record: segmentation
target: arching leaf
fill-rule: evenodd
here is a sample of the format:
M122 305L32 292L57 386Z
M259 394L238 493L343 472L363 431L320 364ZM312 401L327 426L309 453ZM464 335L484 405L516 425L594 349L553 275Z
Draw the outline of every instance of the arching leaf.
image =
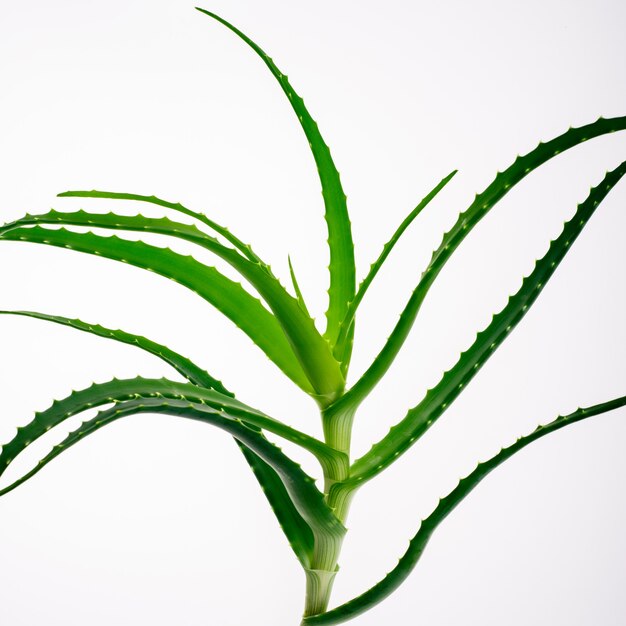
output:
M418 532L411 540L408 548L395 567L380 581L367 591L355 598L323 614L304 618L303 626L329 626L345 622L370 609L388 596L406 579L417 563L434 531L453 509L495 468L534 441L548 434L573 423L602 413L626 406L626 395L614 400L575 411L569 415L561 416L546 425L539 426L530 434L517 440L514 444L503 449L488 461L481 463L465 478L461 480L456 488L440 501L437 507L421 524Z

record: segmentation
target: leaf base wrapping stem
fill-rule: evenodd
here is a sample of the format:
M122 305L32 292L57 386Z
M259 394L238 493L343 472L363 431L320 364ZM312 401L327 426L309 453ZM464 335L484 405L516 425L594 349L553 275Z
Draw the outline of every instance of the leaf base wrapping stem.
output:
M325 441L328 445L336 450L345 454L349 457L350 453L351 437L352 429L356 407L351 406L336 408L336 405L331 405L322 411L322 421ZM337 476L334 477L335 480L345 480L347 473L345 477Z
M328 606L334 580L338 569L331 571L311 569L305 569L306 579L306 597L305 602L304 617L315 615L325 612Z
M314 549L310 568L305 568L306 582L306 590L304 618L324 613L327 609L334 580L338 570L337 564L342 546L344 535L330 534L314 530ZM325 468L324 477L324 489L326 502L342 525L346 518L351 498L337 499L332 496L336 491L331 487L346 480L349 476L349 454L354 410L333 410L332 406L322 411L322 419L325 442L332 448L346 455L347 463L330 465Z

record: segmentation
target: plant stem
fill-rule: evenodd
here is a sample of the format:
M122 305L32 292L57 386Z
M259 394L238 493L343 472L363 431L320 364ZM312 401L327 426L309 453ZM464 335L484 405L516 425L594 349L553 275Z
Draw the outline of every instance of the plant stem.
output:
M322 419L325 442L330 446L339 451L344 453L349 457L350 453L351 435L355 411L351 406L344 409L335 410L332 405L322 412ZM343 478L338 478L338 480L343 480Z
M305 569L306 579L306 589L304 617L320 614L327 610L332 590L333 583L338 570L337 564L340 554L344 536L316 536L315 547L310 569ZM334 411L332 406L322 411L322 418L325 443L349 457L354 410L346 410ZM333 469L330 473L324 476L325 482L324 489L326 501L338 519L344 524L347 517L351 496L339 498L335 497L336 490L331 490L332 484L349 479L349 462L346 467Z
M315 615L325 612L328 606L334 580L337 571L330 571L309 569L305 570L306 578L306 595L305 602L304 617Z

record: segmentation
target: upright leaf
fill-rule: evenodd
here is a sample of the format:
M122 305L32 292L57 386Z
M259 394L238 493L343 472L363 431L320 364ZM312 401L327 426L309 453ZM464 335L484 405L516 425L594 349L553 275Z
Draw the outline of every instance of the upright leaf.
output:
M325 218L328 230L328 241L330 256L329 270L330 274L329 301L325 336L333 347L338 337L341 323L346 314L349 302L353 299L355 292L355 272L354 249L346 202L346 197L341 184L339 174L335 166L329 149L322 137L317 124L310 115L302 99L295 91L284 74L277 67L267 53L237 28L216 14L201 8L196 9L223 24L253 49L266 65L281 87L296 114L307 139L318 170L325 207Z
M550 159L566 150L594 137L620 130L626 129L626 116L608 119L601 118L595 122L579 128L572 128L562 135L546 143L541 144L525 156L518 157L512 165L503 172L498 174L493 182L485 191L478 195L470 207L460 215L457 221L450 231L444 235L441 245L434 253L416 288L400 316L399 320L389 337L385 345L368 369L354 386L341 398L338 404L356 406L364 399L382 378L400 350L413 325L422 303L434 280L461 242L471 230L510 189L532 171Z
M350 302L348 310L344 319L341 325L341 329L337 343L340 354L343 354L344 346L353 323L356 311L366 292L387 258L402 235L414 220L421 212L436 196L447 184L458 171L454 170L440 181L422 200L401 223L390 239L384 246L377 260L372 264L368 273L365 278L360 284L354 299Z
M297 300L302 309L310 316L302 293L294 270L292 262L290 257L288 257L288 263L290 274L290 276Z
M560 235L550 245L547 253L537 262L531 274L523 280L522 285L516 294L510 298L507 304L477 336L476 340L434 388L430 390L418 405L409 410L405 418L390 430L388 434L367 453L353 464L351 482L360 483L374 476L392 463L414 443L435 421L461 392L493 353L525 315L549 280L600 203L626 172L626 161L606 175L600 185L592 189L585 201L579 205L573 217L566 223Z

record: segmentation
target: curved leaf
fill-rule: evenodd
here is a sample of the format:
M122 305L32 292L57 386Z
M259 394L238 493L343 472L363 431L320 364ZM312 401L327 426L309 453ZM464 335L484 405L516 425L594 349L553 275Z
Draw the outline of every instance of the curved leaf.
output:
M235 440L258 481L290 545L303 567L310 567L310 556L313 551L313 536L311 530L294 506L282 482L274 470L255 454L251 452L240 442ZM160 358L170 365L191 382L202 387L213 389L225 395L235 397L221 383L188 359L162 345L140 336L131 334L124 331L108 329L98 325L91 325L79 320L29 311L0 311L0 314L10 314L26 316L53 322L96 335L136 346Z
M428 391L424 399L407 413L404 419L391 429L385 437L372 447L370 451L354 463L350 480L360 483L371 478L392 463L416 441L434 422L461 392L495 350L522 319L536 299L600 203L626 172L626 161L606 175L600 184L591 190L586 200L578 206L574 216L566 223L560 235L550 245L547 253L537 262L531 274L523 280L522 285L516 294L509 298L508 303L477 336L476 340L434 388Z
M314 536L311 529L294 505L289 494L286 489L284 484L275 470L240 441L235 439L243 455L254 474L289 543L298 559L304 568L310 568L314 547Z
M626 395L611 401L578 410L568 415L562 416L543 426L539 426L530 434L520 438L512 445L503 449L488 461L481 463L465 478L461 480L456 488L440 501L437 507L421 524L418 532L411 540L408 548L394 569L372 588L357 597L326 613L303 619L303 624L307 626L329 626L347 621L370 609L391 594L408 576L417 563L434 531L447 516L490 472L529 444L548 434L575 422L622 407L626 406Z
M104 426L125 416L141 413L163 413L201 421L216 426L230 434L270 465L278 475L298 512L310 527L316 541L322 541L327 537L342 537L345 533L345 529L326 504L313 479L303 472L299 465L286 456L279 448L257 431L248 427L236 417L230 416L229 410L221 410L202 404L167 398L142 398L118 403L110 409L102 411L94 418L83 423L79 429L70 434L47 455L30 471L8 486L0 490L0 495L4 495L36 474L48 463L80 440ZM71 402L77 402L75 396ZM85 409L88 403L83 403Z
M106 328L97 324L89 324L78 319L74 319L32 311L17 311L0 310L0 314L18 315L47 321L66 326L95 335L138 347L147 352L162 359L195 385L209 389L214 389L222 394L234 397L233 393L227 390L220 381L211 376L208 372L197 366L190 360L161 344L157 343L142 336L129 333L122 330Z
M56 197L71 197L104 199L127 200L144 202L171 209L187 215L201 222L226 239L247 258L253 262L264 264L262 260L254 253L250 245L243 242L233 234L227 228L220 225L209 218L204 214L188 208L179 203L173 203L154 196L93 190L89 191L75 190L58 193Z
M168 249L152 246L140 241L130 241L113 236L104 237L89 233L77 233L61 229L55 230L34 226L16 228L0 233L0 239L47 244L97 255L124 262L154 272L171 279L190 289L214 306L246 333L287 376L309 394L314 392L278 321L261 303L238 284L222 275L214 268L206 266L189 256L183 256Z
M333 347L339 334L341 322L345 316L349 302L353 299L355 292L355 272L354 249L345 196L338 172L332 159L330 151L323 139L317 125L308 112L301 97L296 93L286 77L277 67L269 56L253 41L233 25L212 12L196 7L198 11L218 21L234 33L256 52L278 82L296 114L307 139L318 170L325 207L325 218L328 230L328 241L330 256L329 270L330 274L329 301L327 313L327 327L325 336Z
M68 213L53 210L43 215L28 215L12 223L3 226L0 232L10 232L15 228L37 224L60 224L143 232L167 235L191 242L211 251L229 263L255 288L271 309L284 331L294 352L314 389L316 397L323 398L323 404L333 400L338 392L343 389L344 381L339 365L333 356L327 343L318 332L313 321L273 275L269 267L249 261L238 252L221 244L192 225L178 223L165 218L148 218L141 215L128 216L111 213L106 214L90 213L83 211Z
M462 241L472 229L505 194L528 174L539 166L558 154L587 140L605 134L626 129L626 116L608 119L601 118L596 122L577 128L572 128L560 136L546 143L541 144L525 156L518 157L510 167L498 174L493 182L485 191L478 195L470 207L460 215L457 221L450 231L444 235L441 245L434 253L428 265L386 343L371 365L356 384L347 392L339 402L343 405L358 406L382 378L400 350L412 327L424 299L436 277Z
M153 397L183 400L188 403L203 404L216 410L226 412L229 417L253 426L264 429L304 448L316 456L326 472L336 472L337 467L347 470L347 458L322 442L238 401L233 397L187 383L181 383L165 379L147 379L138 377L133 379L117 380L95 384L86 389L74 392L63 400L55 402L48 410L36 414L35 419L25 426L21 427L13 439L3 447L0 456L0 476L6 468L25 448L52 428L71 416L90 408L113 402L146 399Z

